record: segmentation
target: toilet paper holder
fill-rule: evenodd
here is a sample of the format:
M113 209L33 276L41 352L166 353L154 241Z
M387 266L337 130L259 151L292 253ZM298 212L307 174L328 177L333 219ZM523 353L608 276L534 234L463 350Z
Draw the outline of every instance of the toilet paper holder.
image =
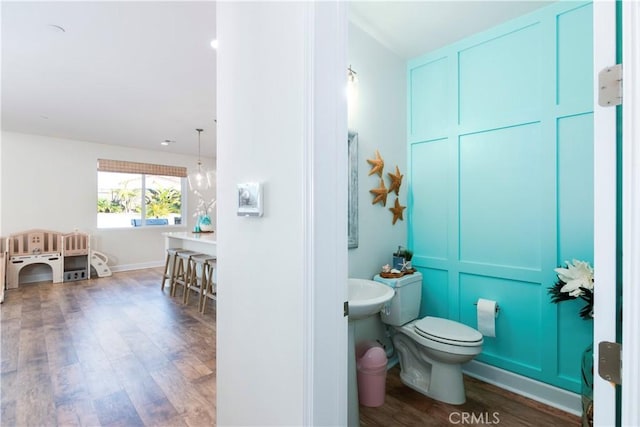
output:
M496 303L495 310L496 317L498 315L500 308L498 303ZM473 306L477 306L479 304L476 302L472 304L475 305Z

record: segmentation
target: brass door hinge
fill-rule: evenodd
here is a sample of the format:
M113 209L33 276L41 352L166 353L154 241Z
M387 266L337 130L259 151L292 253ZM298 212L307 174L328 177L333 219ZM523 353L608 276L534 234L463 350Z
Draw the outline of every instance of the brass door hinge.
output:
M615 384L621 385L621 344L613 342L608 342L604 341L599 343L598 348L598 374L604 379Z

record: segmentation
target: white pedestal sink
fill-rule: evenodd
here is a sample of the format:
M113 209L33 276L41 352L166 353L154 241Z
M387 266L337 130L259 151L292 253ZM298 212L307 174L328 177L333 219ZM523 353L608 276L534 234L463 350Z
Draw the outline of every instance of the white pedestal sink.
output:
M355 353L355 321L366 318L373 315L377 315L388 301L393 297L395 293L393 289L381 283L370 280L350 278L348 281L348 298L349 316L348 369L349 373L348 384L348 427L359 427L359 410Z

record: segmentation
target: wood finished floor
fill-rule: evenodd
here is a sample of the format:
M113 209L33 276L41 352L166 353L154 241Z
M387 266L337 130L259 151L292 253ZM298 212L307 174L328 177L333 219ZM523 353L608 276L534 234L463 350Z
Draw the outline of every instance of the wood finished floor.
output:
M360 406L361 427L415 426L428 427L453 426L484 426L489 425L511 427L563 427L567 426L578 427L582 424L579 417L567 413L481 381L465 376L464 380L467 400L463 405L449 405L426 397L401 383L399 366L396 366L389 370L387 376L385 401L383 406L375 408Z
M45 283L22 285L19 289L8 291L2 305L1 406L0 425L5 426L213 426L216 418L216 386L215 315L209 303L206 315L199 314L193 297L190 306L184 307L179 300L168 297L168 288L160 292L161 270L151 269L115 274L111 277L60 284Z
M214 426L216 418L216 371L215 311L209 303L206 315L198 313L194 297L188 307L159 290L161 269L149 269L115 274L111 277L63 284L42 283L25 285L7 292L5 301L0 307L1 316L0 425L24 427L56 426ZM453 406L434 401L401 384L396 366L388 372L386 403L380 408L361 407L361 426L436 426L497 424L508 427L529 426L580 426L579 418L470 378L465 378L468 402L460 406ZM483 418L480 422L461 424L463 412Z

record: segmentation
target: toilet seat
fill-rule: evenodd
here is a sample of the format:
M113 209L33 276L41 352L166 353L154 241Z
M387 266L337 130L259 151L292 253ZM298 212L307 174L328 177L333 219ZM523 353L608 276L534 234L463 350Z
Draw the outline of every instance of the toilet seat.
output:
M475 347L483 343L483 337L481 333L474 329L464 324L447 319L428 316L419 320L414 323L414 330L419 336L439 343L465 347Z
M400 327L394 327L395 330L400 333L406 335L414 341L419 347L423 347L429 351L437 351L460 356L463 355L470 355L474 356L478 354L482 351L483 344L483 340L477 341L475 342L463 343L449 339L426 337L424 333L418 333L418 329L414 325L422 319L418 319L411 322Z

